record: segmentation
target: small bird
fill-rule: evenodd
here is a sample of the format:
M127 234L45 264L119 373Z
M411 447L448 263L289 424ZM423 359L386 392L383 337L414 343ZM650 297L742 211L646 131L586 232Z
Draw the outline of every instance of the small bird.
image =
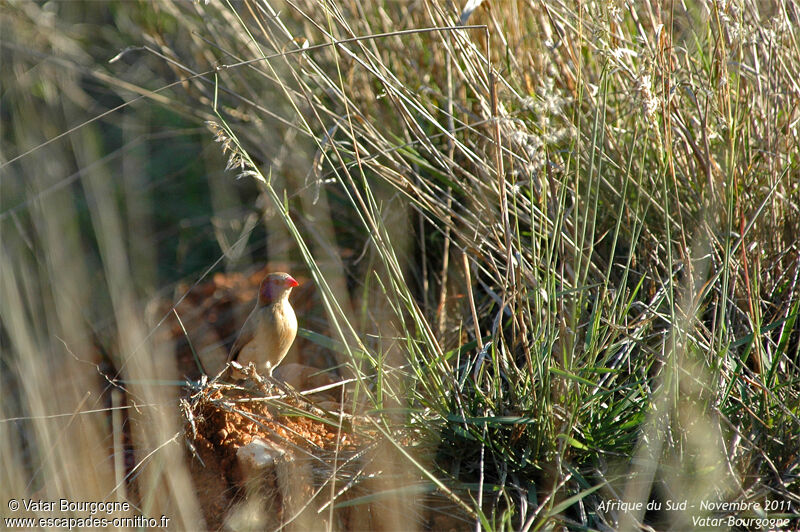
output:
M253 362L259 372L264 371L271 376L274 369L286 355L296 336L297 330L297 319L288 298L292 288L299 286L298 282L287 273L277 272L268 274L260 285L258 297L255 307L246 320L228 356L228 361L237 360L243 367Z

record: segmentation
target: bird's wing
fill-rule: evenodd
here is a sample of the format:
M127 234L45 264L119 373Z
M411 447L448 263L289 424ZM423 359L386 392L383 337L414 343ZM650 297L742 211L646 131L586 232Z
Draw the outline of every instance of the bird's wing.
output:
M256 302L256 305L247 318L241 328L235 341L232 346L227 359L227 362L236 360L242 348L246 345L253 339L255 332L255 325L258 306Z

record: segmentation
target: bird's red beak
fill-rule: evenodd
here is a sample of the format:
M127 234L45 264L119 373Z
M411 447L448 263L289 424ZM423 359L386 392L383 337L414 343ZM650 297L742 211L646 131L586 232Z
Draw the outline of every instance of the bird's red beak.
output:
M288 288L291 288L299 286L299 284L293 277L289 276L288 275L285 281Z

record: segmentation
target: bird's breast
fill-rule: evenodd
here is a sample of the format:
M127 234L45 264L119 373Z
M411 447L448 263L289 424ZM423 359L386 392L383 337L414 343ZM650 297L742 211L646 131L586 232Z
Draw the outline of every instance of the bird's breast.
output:
M287 351L296 336L297 330L297 320L293 309L287 300L283 300L281 304L272 306L275 314L274 322L276 325L276 334L281 345L286 344L285 348Z

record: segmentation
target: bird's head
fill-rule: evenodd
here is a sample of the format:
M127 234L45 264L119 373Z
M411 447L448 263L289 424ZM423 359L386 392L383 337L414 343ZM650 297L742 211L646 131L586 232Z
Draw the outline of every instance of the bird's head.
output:
M258 299L260 306L266 306L282 299L287 298L292 288L300 285L293 277L286 273L280 272L276 272L268 275L262 282L260 286Z

